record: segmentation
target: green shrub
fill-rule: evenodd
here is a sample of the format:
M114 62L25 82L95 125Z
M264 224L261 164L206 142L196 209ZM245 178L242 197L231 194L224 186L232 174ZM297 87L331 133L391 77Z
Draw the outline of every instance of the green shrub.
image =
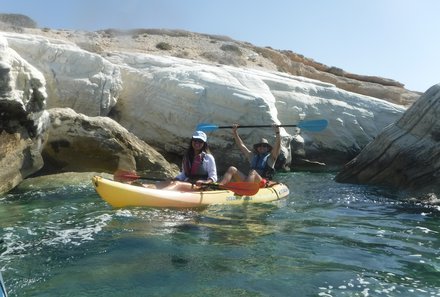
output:
M220 48L221 50L234 53L239 56L243 53L241 51L240 49L237 45L231 44L223 44Z
M163 42L158 42L160 43L156 44L156 48L157 48L161 50L171 50L172 48L172 47L169 43Z
M193 33L183 30L178 30L158 29L134 29L127 32L131 33L129 34L136 35L149 35L147 34L154 35L162 35L174 37L188 37L192 35Z
M200 55L209 61L212 62L224 65L238 66L242 66L246 65L246 62L242 59L241 59L239 55L228 53L227 53L206 52L205 52Z
M33 20L27 16L20 14L0 14L0 22L1 22L14 26L18 27L33 28L37 28L37 23Z
M207 37L213 40L220 41L232 42L235 41L231 38L227 36L221 35L204 34L201 34L199 35Z

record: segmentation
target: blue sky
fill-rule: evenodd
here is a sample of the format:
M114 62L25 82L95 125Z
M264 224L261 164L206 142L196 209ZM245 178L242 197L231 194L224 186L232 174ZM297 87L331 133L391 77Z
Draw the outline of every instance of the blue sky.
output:
M275 49L290 50L327 65L341 68L346 71L362 75L373 75L393 79L405 84L406 89L424 92L431 86L440 82L440 16L440 0L434 0L246 0L77 0L0 0L0 13L18 13L28 15L42 28L87 30L92 31L111 28L117 29L156 28L181 29L201 33L225 35L237 40L246 41L258 46L269 46Z

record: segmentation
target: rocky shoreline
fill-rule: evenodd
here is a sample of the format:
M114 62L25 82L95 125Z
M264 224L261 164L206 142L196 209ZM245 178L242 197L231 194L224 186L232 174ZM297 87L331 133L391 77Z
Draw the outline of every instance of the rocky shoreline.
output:
M338 181L390 185L438 195L439 175L438 148L439 85L434 86L419 99L419 93L409 91L393 80L355 75L333 67L328 67L294 53L257 47L220 36L210 36L181 31L134 30L129 32L110 30L98 32L83 32L47 29L23 28L0 31L0 125L1 167L0 194L12 189L28 176L45 173L102 171L111 173L120 168L136 170L144 174L152 173L161 177L173 176L177 171L180 157L186 148L188 137L199 122L211 122L217 124L268 124L272 123L295 124L302 120L326 118L330 123L324 132L310 133L296 129L282 129L284 166L293 170L337 171L364 150L370 150L374 139L374 151L381 151L381 159L368 154L363 165L352 161L339 176ZM231 163L246 166L233 144L230 131L217 131L209 134L209 142L219 161L219 173ZM243 130L242 134L246 143L253 143L260 137L273 138L270 130ZM383 173L373 178L358 178L366 174L352 168L373 168L377 162L390 170L375 166ZM389 124L398 126L400 142L391 140L394 146L388 143ZM414 140L425 145L413 150L404 150ZM391 167L385 160L397 160ZM424 167L424 175L415 169ZM432 131L421 134L414 131ZM401 160L413 160L407 164Z

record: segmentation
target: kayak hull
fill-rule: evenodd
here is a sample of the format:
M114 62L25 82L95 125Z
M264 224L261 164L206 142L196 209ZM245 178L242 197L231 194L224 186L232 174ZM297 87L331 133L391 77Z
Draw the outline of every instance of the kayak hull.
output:
M278 200L288 196L289 190L287 186L283 184L277 184L271 187L265 188L261 188L257 194L250 196L239 196L228 190L220 190L198 191L186 192L147 188L118 182L98 176L94 176L91 181L100 197L112 206L117 208L124 207L135 207L142 206L147 207L188 208L198 208L218 204L226 204L235 205L251 203L264 203Z

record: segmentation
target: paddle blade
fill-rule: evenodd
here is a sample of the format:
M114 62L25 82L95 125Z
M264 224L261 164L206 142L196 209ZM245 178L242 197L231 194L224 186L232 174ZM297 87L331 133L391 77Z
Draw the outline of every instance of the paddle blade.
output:
M328 125L328 121L325 119L322 119L318 120L308 120L300 121L297 126L302 129L305 130L312 131L316 132L324 130Z
M201 123L196 126L196 131L212 132L213 131L217 130L219 127L220 126L208 123Z
M226 189L231 191L238 195L243 196L243 195L247 196L251 196L256 194L259 191L260 187L258 183L246 182L230 182L224 185L217 185L222 189Z
M141 178L140 176L133 172L122 170L117 170L114 174L114 175L113 179L116 181L125 181L125 182L129 181L133 181Z

